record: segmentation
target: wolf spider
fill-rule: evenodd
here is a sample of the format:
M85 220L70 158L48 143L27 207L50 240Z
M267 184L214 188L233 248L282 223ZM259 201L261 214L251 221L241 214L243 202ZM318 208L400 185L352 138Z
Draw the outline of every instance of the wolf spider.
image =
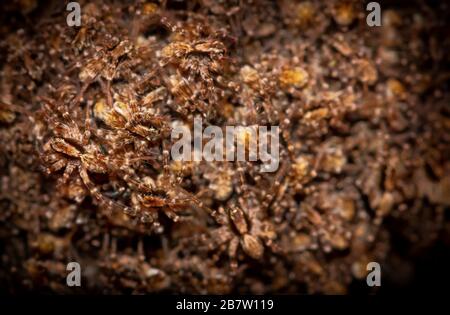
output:
M78 76L82 83L83 83L78 93L71 102L71 107L73 107L80 102L83 98L84 93L93 82L97 79L101 82L106 79L105 92L109 90L112 81L116 75L117 69L123 57L129 54L133 49L132 43L128 40L123 40L116 45L112 45L112 48L108 47L103 47L84 65L82 65L78 62L69 68L69 73L72 69L81 67L81 69Z
M200 76L204 80L212 83L211 80L210 73L220 73L222 66L221 62L225 60L226 48L224 44L217 40L205 39L207 40L197 40L192 43L182 42L175 42L171 43L162 50L162 61L163 65L168 64L174 64L178 66L186 73L193 73Z
M229 257L231 258L231 264L232 268L237 268L237 252L240 246L246 255L257 260L261 259L264 253L264 245L271 246L276 236L274 227L271 223L259 220L256 216L256 210L244 212L239 206L233 206L224 211L223 207L213 214L217 222L223 225L211 232L212 240L211 247L227 248Z
M97 52L95 56L82 68L79 74L79 79L86 84L90 84L98 76L104 77L108 81L112 81L115 75L118 64L121 57L125 56L132 51L133 47L132 43L127 40L121 41L111 49L104 48Z
M125 94L123 97L117 96L117 100L111 105L103 101L97 102L94 107L94 116L105 124L115 132L103 135L112 145L114 149L120 148L129 143L133 143L138 139L144 139L151 143L153 143L169 135L170 128L166 117L156 114L151 105L158 101L163 99L164 88L160 87L147 94L141 101L137 101L131 90L126 89L121 93Z
M223 42L211 36L205 39L186 39L182 41L172 42L162 49L161 54L161 66L173 65L180 74L187 74L187 81L191 84L199 85L196 89L203 98L208 98L215 101L217 97L215 92L216 88L215 82L222 86L225 85L224 78L219 74L224 73L227 59L227 48Z
M203 204L197 197L180 186L181 178L174 179L172 173L171 175L165 167L163 174L160 175L156 181L146 176L142 182L134 182L135 191L132 192L131 199L132 206L128 209L131 216L137 216L142 223L150 223L156 228L160 227L159 218L159 212L163 212L168 218L175 222L185 218L179 216L180 210L184 210L191 205L194 205L207 213L212 213L212 210Z

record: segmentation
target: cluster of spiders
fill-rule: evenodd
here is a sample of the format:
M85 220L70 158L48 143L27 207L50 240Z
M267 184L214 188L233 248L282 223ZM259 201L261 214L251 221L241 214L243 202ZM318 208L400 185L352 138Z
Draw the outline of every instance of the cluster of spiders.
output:
M33 11L33 1L10 1L4 10L11 10L13 19L0 29L0 99L0 246L4 254L0 258L0 283L11 283L13 289L65 292L65 261L76 261L87 267L82 292L137 293L344 293L352 290L354 281L365 281L367 262L376 261L390 266L385 270L405 270L410 261L403 254L409 251L416 253L450 234L450 226L445 212L449 207L448 73L443 70L450 44L442 26L448 25L443 3L438 11L419 0L410 2L418 8L414 16L399 4L383 7L383 33L367 27L356 1L169 1L145 0L113 1L79 1L84 15L81 27L67 27L64 7ZM200 115L207 126L280 126L280 164L275 172L260 173L261 162L173 161L170 156L172 127L181 126L192 130L194 118ZM16 18L26 15L26 23L15 29ZM409 249L398 250L392 235ZM239 134L237 141L248 142L250 134Z
M190 193L180 186L176 174L169 173L170 117L166 104L172 101L168 95L168 88L158 78L162 69L158 64L155 69L148 69L145 62L154 55L140 55L141 50L127 39L121 40L111 36L105 36L89 58L75 58L67 73L68 77L78 69L79 88L70 82L65 82L56 87L52 87L47 95L40 98L42 108L31 119L46 127L37 135L38 151L46 175L60 174L56 186L62 188L73 183L83 184L85 193L101 206L113 211L122 211L140 223L149 225L153 229L159 228L159 211L176 222L180 217L177 213L184 210L193 204L200 208L204 205ZM118 80L126 80L127 84L111 84ZM85 198L78 194L76 201L81 202ZM137 72L146 71L146 75L138 76ZM130 60L133 56L138 60Z

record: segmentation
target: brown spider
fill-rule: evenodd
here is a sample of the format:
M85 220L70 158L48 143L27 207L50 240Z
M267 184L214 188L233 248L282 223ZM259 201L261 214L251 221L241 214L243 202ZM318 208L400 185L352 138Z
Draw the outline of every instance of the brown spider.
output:
M205 39L182 40L171 43L162 49L161 54L161 65L164 66L170 64L174 66L184 74L188 74L188 78L189 82L194 82L199 78L206 83L206 87L210 88L214 88L213 81L221 82L222 78L219 74L224 72L227 58L227 48L223 42L211 36Z
M107 169L104 163L92 163L97 160L96 156L98 151L89 141L90 135L90 131L86 130L82 132L76 123L70 116L68 112L62 105L56 108L56 114L48 103L44 105L44 116L52 128L53 137L44 144L42 157L46 165L51 164L46 169L46 173L51 174L66 167L62 183L65 183L69 178L71 174L77 167L82 165L84 170L88 170L99 172L103 172ZM59 113L62 117L62 120L57 114Z
M158 209L162 209L165 215L171 219L175 222L179 221L179 217L176 211L180 209L186 208L187 204L184 200L180 200L180 201L165 194L145 193L147 194L137 193L132 193L132 201L134 214L140 211L140 221L143 223L151 223L154 227L158 227L160 224L158 220Z
M211 233L213 240L213 246L217 246L222 247L224 244L227 248L228 254L232 261L232 267L237 268L236 254L240 244L245 254L254 259L261 259L264 253L264 247L263 242L267 246L271 246L273 241L276 237L274 228L271 223L261 221L255 217L256 211L251 211L245 212L237 206L234 206L225 211L221 208L218 213L213 213L216 219L222 226Z
M174 65L185 73L189 73L188 80L192 83L197 75L207 84L208 88L213 86L213 75L216 74L221 73L224 67L223 62L225 60L226 48L224 44L217 40L208 39L204 40L198 40L193 43L181 42L174 42L163 48L161 53L162 57L162 65L170 64Z
M136 99L131 91L124 91L125 97L116 96L116 101L110 106L102 100L96 103L94 107L94 116L102 121L109 127L115 131L115 140L110 142L123 146L124 143L131 142L138 136L138 138L143 138L150 142L154 142L168 135L169 127L165 117L155 113L155 109L151 107L152 104L163 99L165 88L161 87L149 93L139 102Z
M145 177L142 181L134 181L133 186L134 190L131 194L131 202L132 206L127 209L129 215L138 217L142 223L150 223L154 228L159 228L160 224L158 220L160 210L170 219L176 222L182 219L179 215L181 211L187 209L190 205L194 205L207 213L212 213L212 210L203 204L197 197L180 186L181 178L174 179L165 168L164 173L158 177L156 181L149 177Z
M121 41L116 45L113 44L118 40L113 38L106 45L110 45L113 47L100 48L91 59L89 59L87 63L81 66L79 63L75 63L75 67L81 67L78 77L83 84L76 97L72 100L71 107L79 103L82 99L85 92L92 83L97 79L102 83L104 78L107 82L104 86L104 91L106 95L109 95L110 87L111 82L116 75L116 71L120 61L121 57L125 56L131 52L133 48L133 46L130 41L126 40Z
M184 116L188 116L188 112L193 111L197 109L202 113L207 113L210 109L205 101L201 99L200 94L200 90L192 86L187 79L178 74L174 74L169 78L165 80L167 85L170 87L170 91L183 106L178 106L172 109ZM170 99L168 105L172 105L172 101Z
M169 24L168 27L174 34L175 41L171 42L160 51L160 66L163 68L169 68L170 78L164 77L163 79L170 90L182 104L181 108L175 110L186 116L186 110L190 111L197 110L207 117L214 116L214 110L219 100L225 95L224 87L227 85L222 75L225 71L228 64L227 49L221 37L220 31L213 33L209 30L198 29L193 25L185 26L189 29L181 28ZM165 24L168 24L167 19L163 19ZM206 32L209 36L205 37Z
M129 40L123 40L110 50L104 49L99 50L96 55L87 62L82 68L79 74L79 79L89 85L94 79L98 76L104 77L107 81L111 81L114 77L116 68L118 66L119 60L121 57L130 53L133 48L133 46Z

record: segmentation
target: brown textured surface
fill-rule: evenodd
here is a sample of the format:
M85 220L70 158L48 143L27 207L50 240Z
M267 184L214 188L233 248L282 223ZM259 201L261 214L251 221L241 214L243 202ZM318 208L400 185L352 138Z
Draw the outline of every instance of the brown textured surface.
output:
M81 1L82 27L67 27L65 9L57 2L15 1L3 6L0 47L0 290L13 293L28 291L63 293L83 292L126 293L330 293L364 292L365 266L370 261L381 262L386 282L401 286L414 278L416 259L438 244L441 251L448 251L450 224L447 213L450 202L449 151L449 65L448 8L444 2L402 1L383 3L383 27L371 28L365 24L365 10L359 1L203 1L132 2ZM281 163L276 173L259 173L259 162L172 162L167 154L172 124L183 124L192 129L193 115L201 115L207 125L280 125ZM75 289L65 286L66 263L77 260L82 265L83 287Z

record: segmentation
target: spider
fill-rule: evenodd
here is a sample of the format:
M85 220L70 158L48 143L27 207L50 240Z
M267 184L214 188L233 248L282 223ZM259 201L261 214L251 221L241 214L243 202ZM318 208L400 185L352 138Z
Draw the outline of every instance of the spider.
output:
M208 213L213 211L203 204L197 197L180 186L181 178L174 180L173 175L170 175L166 167L164 171L155 181L149 177L145 177L141 182L134 182L134 187L135 191L131 193L131 202L132 206L128 209L131 216L137 216L142 223L150 223L157 229L160 225L158 219L160 210L170 219L175 222L185 218L179 216L180 211L185 209L191 205L194 205Z
M92 83L97 79L102 83L105 78L107 84L103 85L105 94L108 94L111 82L116 75L117 68L123 56L128 55L133 50L133 46L129 40L123 40L116 45L112 45L112 48L108 49L110 47L101 48L86 64L82 66L78 76L83 84L80 90L74 99L73 99L70 107L77 105L82 99L85 92ZM74 67L80 67L80 63L76 63ZM114 44L114 38L110 41ZM72 66L68 69L74 68Z
M158 220L159 216L158 213L160 208L164 213L168 217L176 223L180 218L176 211L181 209L186 208L187 204L186 204L185 200L179 200L170 193L165 194L163 193L159 194L151 193L133 193L132 196L133 211L135 216L138 211L140 214L140 221L143 223L151 223L154 227L158 227L160 224Z
M94 107L94 116L105 123L109 127L113 129L114 133L105 136L113 145L113 147L123 147L125 144L134 142L136 138L143 138L149 142L153 143L167 136L170 130L166 117L156 114L154 109L150 106L163 98L165 89L160 87L147 94L141 101L137 101L130 89L124 91L125 96L116 96L116 101L110 106L102 100L96 103Z
M226 48L224 44L217 40L207 39L205 40L197 40L192 43L182 42L174 42L164 47L161 53L162 59L162 65L171 64L175 65L185 73L189 73L188 81L193 82L196 76L199 76L202 80L206 82L208 87L213 87L213 74L221 73L223 69L223 61L225 60Z
M133 47L130 41L124 40L120 42L110 50L106 49L102 49L97 52L95 56L88 61L81 70L79 74L79 79L83 82L88 85L99 76L104 77L107 81L111 81L114 77L116 68L119 63L119 59L132 51Z
M257 211L252 211L244 212L239 206L233 206L225 211L222 207L218 212L214 213L214 217L222 226L213 231L211 235L213 239L212 246L217 247L223 247L225 245L228 251L228 254L231 259L231 267L237 268L237 252L240 246L246 255L257 260L261 259L264 253L264 244L267 246L272 246L272 243L276 236L274 228L269 222L257 219L255 215Z
M169 79L163 79L172 92L183 105L186 109L180 108L177 111L185 115L187 110L197 109L206 117L211 117L215 115L214 111L220 99L224 97L225 92L223 87L227 86L224 77L220 74L224 73L228 64L227 50L226 46L222 40L220 31L213 33L209 30L198 28L193 25L188 25L181 29L180 27L172 25L166 18L161 20L174 34L175 41L170 43L160 51L160 67L163 68L170 65L169 69L172 74ZM205 37L205 33L210 35Z
M179 74L175 74L166 79L165 78L166 85L170 87L170 91L176 98L179 103L183 104L183 106L177 106L172 109L184 116L187 116L189 111L193 111L197 109L202 113L208 116L211 109L205 101L201 97L200 93L201 89L197 89L190 84L188 80ZM171 105L171 100L169 100L168 104Z

